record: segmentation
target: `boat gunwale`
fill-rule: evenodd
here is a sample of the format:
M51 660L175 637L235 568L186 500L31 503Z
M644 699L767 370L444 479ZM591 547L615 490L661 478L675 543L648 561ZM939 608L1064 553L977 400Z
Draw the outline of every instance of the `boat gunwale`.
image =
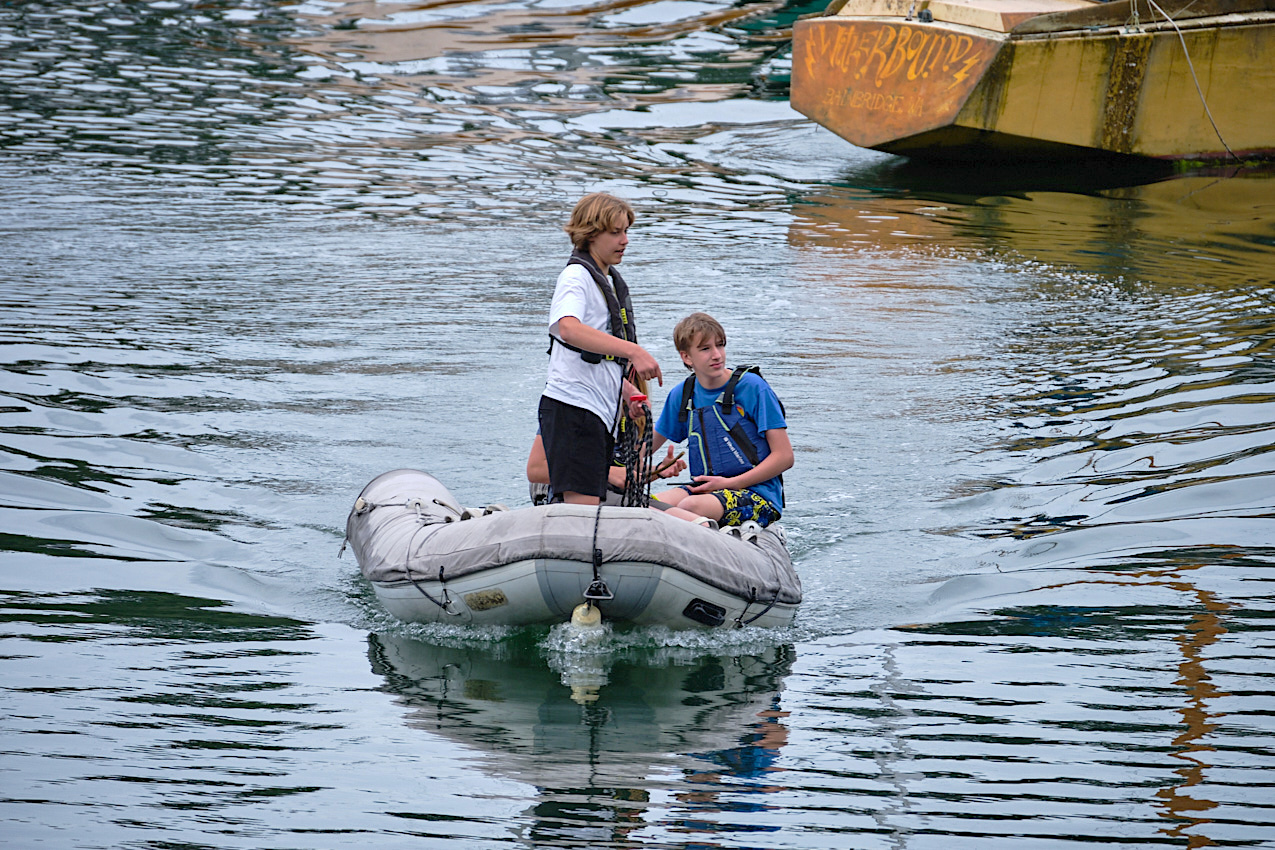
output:
M824 11L804 18L840 18L863 19L877 18L925 25L936 24L968 26L981 32L1006 33L1028 21L1043 17L1090 12L1098 0L1026 0L1018 4L977 0L858 0L833 0ZM927 12L931 19L925 20L920 16ZM1073 8L1057 8L1065 3Z
M990 29L971 24L937 19L927 22L898 15L866 14L817 14L802 18L803 22L846 21L896 25L902 23L918 27L943 29L1000 41L1031 41L1061 38L1107 37L1118 35L1158 34L1167 31L1184 31L1269 25L1275 22L1275 9L1250 11L1231 11L1212 15L1175 19L1141 20L1136 27L1126 21L1118 23L1113 22L1091 23L1069 22L1059 17L1073 13L1047 14L1028 20L1008 31ZM1051 18L1056 20L1036 24L1042 18Z
M585 590L592 578L592 564L581 560L552 557L519 560L486 568L457 579L441 582L437 579L369 581L380 602L394 615L405 621L447 623L450 619L429 606L420 605L420 610L436 616L414 616L406 610L423 599L434 601L429 593L449 590L459 597L464 608L464 623L484 622L520 626L561 622L578 605L586 601ZM604 600L599 605L604 616L613 621L643 625L660 624L675 628L716 627L690 618L697 625L689 626L679 618L660 614L660 610L670 613L677 609L655 607L653 597L670 589L691 599L705 600L722 607L728 614L723 623L740 620L755 606L761 607L761 612L744 624L766 627L784 627L790 625L804 600L804 594L799 592L796 598L786 591L781 575L777 576L778 585L755 595L747 596L687 570L661 563L628 559L605 562L616 569L599 571L603 580L624 580L624 567L640 567L646 575L641 578L658 583L646 595L635 617L607 611L611 600ZM503 588L512 582L534 580L544 593L542 569L555 565L579 565L578 576L582 579L579 599L564 607L556 605L546 596L540 597L548 616L510 619L504 610L492 618L485 613L513 604L512 596L507 603L485 609L472 609L469 595L491 588ZM497 578L492 574L520 567L516 575ZM677 578L665 577L664 570L671 570ZM616 600L622 608L634 602L620 603L619 593Z
M579 558L540 555L534 558L520 558L483 567L456 577L442 580L430 577L394 579L390 581L367 579L368 583L374 586L388 587L417 586L445 587L449 583L457 583L469 578L481 576L489 571L506 568L520 563L538 564L543 561L551 561L583 565L588 571L593 569L592 561ZM660 560L638 560L624 558L620 559L603 560L601 567L611 564L649 565L672 570L745 602L750 601L736 589L707 575L680 565ZM784 596L790 596L783 582L783 569L775 564L773 559L768 559L775 568L776 603L798 605L803 601L804 593L799 593L796 599L780 599ZM789 560L789 570L795 572ZM780 543L787 554L786 546Z
M1142 21L1136 28L1126 24L1111 24L1075 26L1065 29L1039 30L1016 28L1008 34L1013 41L1031 41L1078 37L1108 37L1116 35L1133 36L1159 34L1166 32L1189 32L1202 29L1229 29L1250 26L1263 26L1275 23L1275 11L1265 12L1229 14L1170 21L1162 20L1151 22Z
M1275 10L1275 0L1158 0L1157 5L1161 10L1172 1L1180 5L1164 15L1152 8L1146 0L1113 0L1085 8L1062 12L1044 13L1026 20L1011 29L1011 34L1051 36L1073 31L1118 29L1134 34L1150 29L1194 28L1216 26L1219 19L1238 18L1236 26L1251 21L1267 23Z
M989 40L1006 41L1012 36L1010 32L994 30L957 22L935 21L927 23L912 19L896 16L868 15L833 15L805 19L805 22L817 24L824 21L860 22L878 24L896 25L903 24L919 27L929 27L957 32Z

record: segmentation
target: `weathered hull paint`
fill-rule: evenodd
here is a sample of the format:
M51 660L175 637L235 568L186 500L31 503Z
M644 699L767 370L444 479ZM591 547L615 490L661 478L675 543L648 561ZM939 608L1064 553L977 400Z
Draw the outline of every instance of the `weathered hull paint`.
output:
M1001 47L997 39L917 25L832 18L798 22L794 29L792 106L855 144L871 148L951 124Z
M1271 158L1275 149L1275 20L1190 26L1137 30L1113 27L1046 33L997 32L956 24L847 16L842 15L799 21L794 28L792 104L794 108L856 145L898 154L957 158L996 155L1039 158L1122 155L1168 159L1220 160L1234 154L1242 158Z

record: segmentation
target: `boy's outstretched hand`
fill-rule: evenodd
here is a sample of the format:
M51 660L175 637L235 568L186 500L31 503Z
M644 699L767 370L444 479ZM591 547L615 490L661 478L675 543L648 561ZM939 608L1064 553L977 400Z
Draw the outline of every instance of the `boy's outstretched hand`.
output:
M680 452L674 457L674 447L671 443L668 447L666 456L653 469L651 475L652 480L657 477L662 478L668 478L676 476L686 469L687 463L682 458L684 453Z
M694 478L690 491L693 494L700 494L713 492L724 489L728 489L728 479L721 476L701 475Z
M635 345L636 351L628 359L632 368L640 378L647 380L656 379L659 385L663 385L661 369L658 363L652 355L640 346Z

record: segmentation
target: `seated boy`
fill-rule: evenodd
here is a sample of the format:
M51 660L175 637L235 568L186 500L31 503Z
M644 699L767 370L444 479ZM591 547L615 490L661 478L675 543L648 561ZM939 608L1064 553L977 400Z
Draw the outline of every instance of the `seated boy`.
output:
M526 465L526 474L529 484L529 492L532 504L537 506L551 503L551 493L549 471L541 434L537 431L530 449ZM617 451L607 475L608 492L603 500L605 504L617 506L622 504L621 499L627 480L627 470ZM673 445L669 445L666 457L652 471L653 475L663 478L674 477L686 468L686 462L673 455ZM659 509L664 510L666 506L651 504Z
M769 385L754 371L743 371L737 377L725 364L726 331L709 315L698 311L679 322L674 331L674 343L685 365L694 373L681 388L673 387L654 429L653 451L667 441L678 443L687 440L693 485L674 488L658 495L661 501L674 506L667 513L694 521L715 520L720 526L737 526L752 520L763 527L780 518L784 506L781 474L793 466L794 458L781 403Z

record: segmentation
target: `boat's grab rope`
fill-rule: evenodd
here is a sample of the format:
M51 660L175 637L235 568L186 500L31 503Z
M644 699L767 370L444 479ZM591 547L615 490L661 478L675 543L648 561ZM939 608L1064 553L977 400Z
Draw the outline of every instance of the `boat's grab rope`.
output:
M1186 41L1181 29L1165 10L1153 0L1147 0L1149 6L1161 15L1173 28L1177 35L1182 48L1186 62L1205 113L1219 141L1231 157L1238 162L1239 158L1230 147L1214 119L1202 89L1187 47ZM1137 2L1131 4L1133 11L1133 27L1139 28Z
M426 518L423 511L423 501L418 498L408 500L407 506L416 508L418 526L409 538L406 546L407 554L404 560L404 571L406 576L423 596L449 615L460 616L462 612L451 609L452 601L449 590L445 586L444 566L440 564L438 570L438 580L442 593L442 601L434 598L416 579L411 572L411 556L413 544L418 534L430 525L440 523L438 519L431 520ZM440 521L447 522L453 521L450 516ZM435 499L434 503L444 507L448 507Z
M435 517L427 517L424 512L425 501L420 497L411 497L402 503L395 502L375 503L360 497L356 500L351 515L360 515L379 508L390 507L405 507L414 509L419 523L423 526L461 521L483 517L494 513L509 511L504 504L491 504L479 509L462 507L459 511L451 505L433 498L432 503L450 512L446 515ZM338 552L338 558L342 557L349 543L348 535L346 535Z
M407 556L404 560L404 571L407 578L422 595L449 615L460 616L465 612L453 610L453 600L445 584L444 566L440 565L437 579L442 590L442 600L435 598L417 579L411 572L411 556L412 548L418 534L428 526L472 519L508 510L504 505L492 504L481 509L461 508L458 512L456 507L436 499L429 500L434 504L450 512L440 516L430 516L425 513L426 501L420 497L409 497L403 502L374 503L360 496L356 501L352 511L352 515L362 515L378 508L391 507L405 507L415 510L418 525L406 543ZM342 557L349 542L348 533L343 539L337 558Z
M752 604L757 601L757 592L755 587L749 586L750 598L736 619L735 624L738 629L751 624L763 616L773 608L777 602L782 589L782 578L778 567L772 560L772 566L776 576L775 590L768 604L758 613L745 621L744 616ZM754 535L754 544L757 539Z
M603 562L603 554L597 544L600 521L603 505L600 501L596 510L591 549L592 555L593 580L583 594L587 603L591 605L597 601L604 601L613 599L614 595L601 577L600 568Z

